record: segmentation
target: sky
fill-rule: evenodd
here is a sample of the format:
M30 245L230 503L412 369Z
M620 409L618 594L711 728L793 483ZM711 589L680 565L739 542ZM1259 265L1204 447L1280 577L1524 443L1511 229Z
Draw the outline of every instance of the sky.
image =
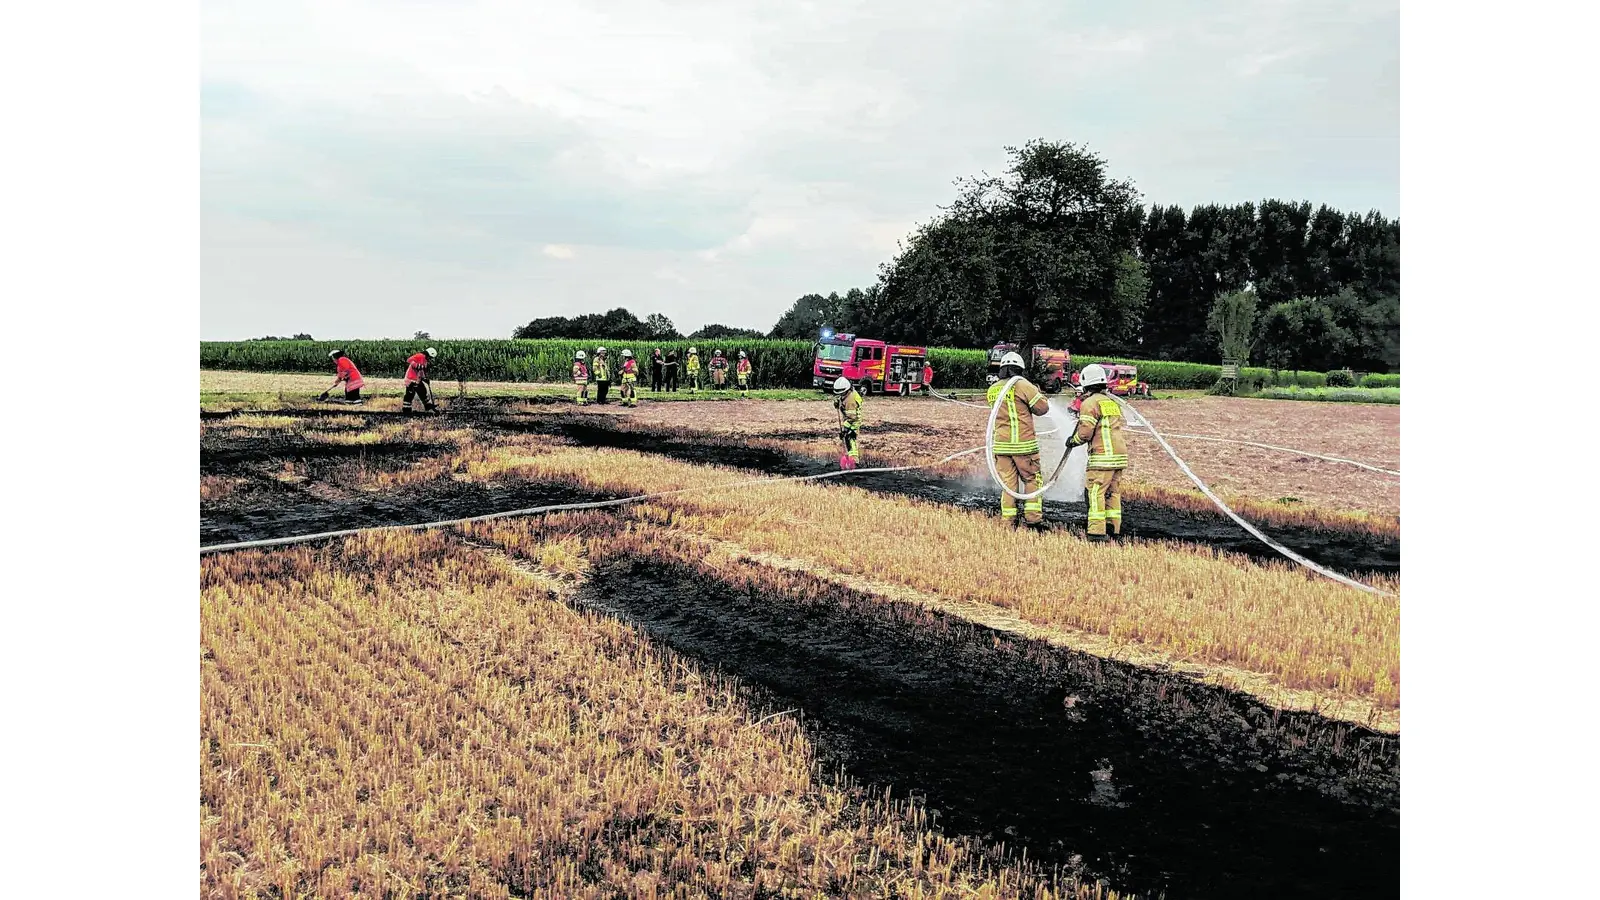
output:
M709 322L767 330L798 296L869 286L906 236L954 198L956 178L1005 169L1005 147L1037 138L1077 142L1106 158L1111 176L1132 179L1147 204L1235 203L1272 197L1399 216L1399 0L1233 0L1102 3L1034 0L994 3L899 0L757 3L746 0L520 0L209 0L201 6L201 337L211 341L308 332L318 338L505 337L529 319L627 308L639 316L664 312L685 334Z

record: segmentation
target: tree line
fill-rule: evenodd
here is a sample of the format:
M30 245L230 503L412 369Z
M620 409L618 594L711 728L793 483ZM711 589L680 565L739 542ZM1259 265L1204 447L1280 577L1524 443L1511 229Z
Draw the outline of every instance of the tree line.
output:
M1004 173L958 179L956 199L911 235L869 288L799 297L768 334L777 338L814 338L822 326L932 345L982 347L1002 340L1066 347L1074 352L1209 363L1228 358L1282 368L1325 370L1345 366L1367 371L1394 371L1399 367L1399 223L1374 210L1360 215L1302 201L1265 200L1257 204L1144 207L1131 181L1111 179L1104 159L1075 144L1036 140L1020 148L1006 147L1011 162Z
M1226 360L1284 369L1389 372L1399 370L1399 222L1374 211L1356 214L1302 201L1145 207L1132 181L1111 178L1104 159L1075 143L1038 140L1006 150L1010 160L1005 172L957 179L955 200L910 235L870 287L799 297L767 333L712 323L686 337L691 340L754 338L814 340L823 327L933 346L983 348L1004 340L1068 348L1076 354L1214 363ZM535 319L512 332L514 338L668 340L684 338L660 312L641 319L622 307L605 313Z
M586 314L570 317L561 316L537 318L513 330L512 337L518 339L559 339L582 340L601 338L617 340L665 341L688 340L704 341L765 338L765 334L757 330L738 328L716 323L709 324L688 335L681 334L669 317L659 313L652 313L642 320L625 308L619 307L602 314Z

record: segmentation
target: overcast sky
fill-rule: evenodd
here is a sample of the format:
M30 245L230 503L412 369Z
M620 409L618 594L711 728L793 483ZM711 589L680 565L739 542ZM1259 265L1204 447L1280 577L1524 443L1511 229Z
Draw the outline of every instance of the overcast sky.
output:
M903 236L952 198L955 177L1004 168L1004 146L1039 137L1083 143L1107 158L1114 176L1132 178L1148 205L1253 201L1272 196L1399 216L1398 1L1039 2L648 0L208 0L202 6L202 338L231 339L306 331L318 337L504 337L528 319L626 307L641 316L662 311L687 333L711 321L766 330L799 294L868 286Z

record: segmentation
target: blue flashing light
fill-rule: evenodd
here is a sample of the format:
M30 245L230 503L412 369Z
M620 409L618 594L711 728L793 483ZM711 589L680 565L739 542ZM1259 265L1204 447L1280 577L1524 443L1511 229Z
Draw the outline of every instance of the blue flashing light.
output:
M832 329L825 327L821 329L821 339L827 339L832 337L834 333Z

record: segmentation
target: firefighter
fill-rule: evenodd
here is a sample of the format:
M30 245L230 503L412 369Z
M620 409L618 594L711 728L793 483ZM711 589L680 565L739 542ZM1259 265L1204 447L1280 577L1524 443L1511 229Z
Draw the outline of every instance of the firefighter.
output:
M685 371L691 393L698 393L701 387L701 364L697 349L691 346L687 352Z
M637 402L635 386L637 382L637 364L630 349L624 349L622 353L621 376L621 404L626 407L637 407Z
M931 364L931 360L924 362L923 371L923 385L922 390L925 395L931 394L934 375L934 370Z
M988 388L987 399L992 408L998 401L1003 403L996 421L993 442L996 469L1004 485L1011 491L1027 494L1043 490L1043 474L1033 416L1049 414L1049 402L1039 388L1025 377L1025 363L1019 354L1008 351L1001 359L998 380ZM1022 518L1028 527L1044 530L1042 496L1024 501ZM1018 519L1017 498L1003 491L1001 497L1001 516L1016 525ZM1020 378L1001 402L999 395L1012 377Z
M606 348L602 346L595 351L592 368L596 389L595 402L600 405L606 404L610 380L610 367Z
M752 368L745 351L741 350L738 354L739 359L736 368L736 377L742 396L748 396L752 374Z
M589 372L586 362L586 352L580 349L575 352L572 368L572 380L578 388L577 405L585 405L589 403Z
M355 404L364 403L359 393L364 385L363 378L354 364L342 350L334 350L329 354L336 366L336 377L332 385L319 396L319 401L326 401L333 390L343 384L345 402Z
M1120 497L1120 480L1129 462L1123 432L1124 419L1120 404L1108 393L1106 369L1096 363L1082 369L1080 381L1083 392L1077 427L1067 444L1068 451L1079 445L1089 444L1086 478L1088 501L1087 532L1092 539L1101 539L1122 534L1122 520Z
M727 361L723 356L723 352L719 349L714 351L714 355L709 365L712 375L713 384L715 388L720 389L726 386L727 366Z
M663 389L664 377L664 361L661 348L654 348L650 364L651 370L651 392L658 392Z
M835 405L840 417L840 437L844 446L844 453L841 459L842 467L852 469L860 464L859 434L862 418L863 398L847 377L839 376L832 385L836 396Z
M437 412L438 408L431 390L431 382L427 374L428 366L436 355L436 350L430 346L423 351L413 355L407 359L408 366L405 378L405 391L402 408L403 414L412 414L414 410L413 404L415 399L422 399L426 412Z
M668 350L664 365L664 390L668 392L677 392L680 363L677 350Z

